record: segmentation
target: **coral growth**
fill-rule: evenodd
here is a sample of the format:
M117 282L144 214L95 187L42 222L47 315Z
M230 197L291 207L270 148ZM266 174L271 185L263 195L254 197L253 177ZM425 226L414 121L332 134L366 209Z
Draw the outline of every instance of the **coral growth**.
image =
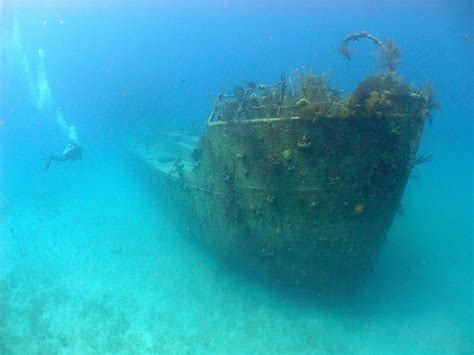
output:
M210 121L225 121L233 123L245 120L264 118L283 118L298 117L311 119L321 115L335 115L344 110L344 102L339 96L340 92L332 88L326 77L313 75L311 71L296 70L288 76L283 75L278 83L269 85L250 83L246 88L236 87L232 95L219 95L214 105L214 109L210 117Z
M373 91L369 96L368 100L366 105L367 111L370 115L382 115L386 109L387 109L391 108L392 104L390 100L386 98L386 96L382 93L375 91Z

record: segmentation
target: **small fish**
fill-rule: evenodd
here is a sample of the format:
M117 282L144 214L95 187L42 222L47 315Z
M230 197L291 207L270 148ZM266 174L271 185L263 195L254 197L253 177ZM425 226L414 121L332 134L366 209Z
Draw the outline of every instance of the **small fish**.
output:
M366 207L362 204L357 204L354 208L354 213L356 214L360 214L364 212L365 208Z
M4 120L0 120L0 126L2 126L6 124L6 121Z
M464 40L466 43L470 41L470 37L467 33L465 34L464 35Z

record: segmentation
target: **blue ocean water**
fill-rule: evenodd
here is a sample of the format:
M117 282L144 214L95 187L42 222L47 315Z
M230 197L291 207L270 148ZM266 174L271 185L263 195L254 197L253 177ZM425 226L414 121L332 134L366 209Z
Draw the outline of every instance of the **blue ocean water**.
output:
M472 353L474 349L473 318L473 108L474 7L471 1L370 2L290 1L13 1L0 2L1 29L0 102L0 353L36 354L63 353L330 353L351 352ZM350 93L363 78L380 71L370 43L356 43L352 62L343 60L335 50L346 34L366 29L383 39L393 39L400 45L403 57L397 72L419 88L431 81L443 110L433 112L433 123L425 128L419 154L433 154L433 161L416 168L417 180L410 180L403 198L404 216L397 216L368 282L347 298L334 300L299 297L270 288L225 268L211 255L178 232L176 224L167 214L167 202L126 158L125 143L146 131L174 129L202 130L216 96L248 81L274 83L282 74L303 67L328 76L333 86ZM43 169L43 157L61 152L74 135L84 148L83 158L73 162L54 162L48 171Z

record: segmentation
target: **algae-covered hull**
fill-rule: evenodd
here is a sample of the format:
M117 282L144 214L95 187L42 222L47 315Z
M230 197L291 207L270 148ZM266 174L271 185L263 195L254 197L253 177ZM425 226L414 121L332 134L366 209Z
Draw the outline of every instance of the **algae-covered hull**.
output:
M411 92L393 93L389 110L371 111L372 87L364 97L360 88L368 85L366 81L351 95L353 110L346 116L322 113L310 116L248 119L233 122L221 120L207 122L205 134L198 141L183 137L161 135L156 139L162 147L147 153L142 149L133 149L134 155L154 171L162 188L171 199L187 231L210 247L221 257L239 262L253 272L271 281L311 287L321 292L329 293L352 289L364 279L372 267L400 204L404 189L415 161L415 157L425 119L426 99L419 93ZM156 159L159 154L180 157L172 162L166 159Z

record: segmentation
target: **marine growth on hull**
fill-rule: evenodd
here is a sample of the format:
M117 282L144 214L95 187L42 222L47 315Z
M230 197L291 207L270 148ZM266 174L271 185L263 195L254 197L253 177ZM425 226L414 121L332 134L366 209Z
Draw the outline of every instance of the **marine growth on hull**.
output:
M396 66L400 60L401 55L397 45L391 41L384 43L366 31L349 35L343 42L338 50L349 61L352 57L352 52L348 47L350 42L366 38L372 41L376 46L381 66L387 72L365 79L352 94L344 98L341 91L332 87L326 77L314 75L310 70L297 70L288 75L282 74L280 81L274 84L266 84L251 82L245 87L236 87L232 94L220 94L215 101L213 110L209 118L209 122L222 121L234 123L244 120L268 118L290 118L294 117L314 119L325 116L334 116L342 118L349 118L355 116L382 116L386 114L401 113L409 114L422 108L420 114L428 118L430 109L438 106L433 99L433 91L431 85L426 85L423 90L418 90L402 81L396 72Z
M350 35L341 42L339 52L349 61L352 57L350 43L360 40L369 40L375 43L384 72L367 78L348 96L333 88L326 78L301 70L282 76L276 84L249 83L217 98L203 134L192 152L188 149L190 138L172 136L157 153L138 153L162 178L162 185L176 203L176 213L185 231L203 242L226 261L233 260L272 283L287 283L299 287L310 287L320 293L330 294L353 289L367 277L381 248L400 205L404 190L413 167L430 159L416 156L423 128L432 108L436 107L431 86L418 90L405 82L397 75L396 66L400 59L400 51L394 42L384 43L366 31ZM159 159L165 147L173 159Z

